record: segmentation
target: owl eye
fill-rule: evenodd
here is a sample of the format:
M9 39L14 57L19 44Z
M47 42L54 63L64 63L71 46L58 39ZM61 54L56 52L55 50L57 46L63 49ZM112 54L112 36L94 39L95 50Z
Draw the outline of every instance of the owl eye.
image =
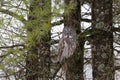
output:
M69 36L65 35L64 38L67 38Z
M72 36L69 36L69 38L72 38Z

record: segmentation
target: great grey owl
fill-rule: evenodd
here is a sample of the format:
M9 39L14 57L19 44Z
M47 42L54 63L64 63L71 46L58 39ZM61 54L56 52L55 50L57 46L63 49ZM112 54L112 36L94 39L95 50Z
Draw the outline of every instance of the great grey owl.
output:
M68 58L72 55L73 55L74 52L76 48L76 37L77 35L75 29L71 27L67 27L65 26L62 33L62 36L59 42L58 51L58 61L61 62L63 60Z

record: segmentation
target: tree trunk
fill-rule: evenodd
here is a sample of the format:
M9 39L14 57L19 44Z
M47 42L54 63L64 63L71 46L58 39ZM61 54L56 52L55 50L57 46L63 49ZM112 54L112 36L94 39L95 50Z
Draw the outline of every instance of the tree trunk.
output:
M84 40L76 39L77 40L76 45L77 43L76 47L76 51L75 49L74 56L72 58L67 61L67 67L66 76L66 80L83 80L83 68L84 62L83 64L84 59L83 61L84 46ZM67 27L72 27L75 31L78 37L79 33L81 33L80 21L81 15L80 16L81 9L80 0L65 0L65 4L67 5L71 3L70 2L74 5L74 8L70 10L68 14L64 17L64 26Z
M50 8L51 4L50 0L49 1L43 0L33 0L29 1L31 2L30 6L29 19L27 24L26 22L28 37L28 42L29 46L28 47L28 51L26 59L26 80L48 80L50 76L50 43L49 45L50 39L50 25L51 27L50 23L51 23L50 17L50 13L51 9Z
M91 36L92 38L91 44L92 42L92 51L93 59L92 57L93 65L93 80L114 80L114 64L113 47L113 33L111 29L112 29L112 0L93 0L92 3L92 19L93 23L92 21L93 28L91 28L95 31L95 35L94 32Z

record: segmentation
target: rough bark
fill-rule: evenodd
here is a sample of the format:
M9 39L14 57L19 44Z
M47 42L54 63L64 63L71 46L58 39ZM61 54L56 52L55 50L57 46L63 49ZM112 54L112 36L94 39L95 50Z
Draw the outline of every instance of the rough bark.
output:
M28 20L28 23L26 23L28 35L28 51L26 59L26 80L48 80L50 77L50 43L49 45L50 39L50 27L49 29L50 25L49 24L51 23L50 19L50 15L49 15L51 10L50 9L50 0L49 1L43 0L31 0L30 9ZM47 8L47 12L43 14L43 13ZM44 26L43 26L44 24L48 24ZM46 27L47 28L42 28L42 27ZM46 9L46 5L47 7Z
M114 61L113 57L114 59L113 52L113 40L112 23L112 0L93 0L92 3L92 20L93 30L97 30L98 32L94 33L96 34L91 35L92 39L91 44L92 42L92 51L93 59L92 57L93 65L93 80L114 80Z
M83 52L84 44L84 40L76 39L77 40L76 45L76 49L74 53L74 56L69 59L66 64L67 64L66 79L67 80L83 80L83 54L84 50ZM72 27L75 31L77 35L77 37L80 32L81 34L80 20L81 16L80 14L81 10L80 5L80 0L65 0L65 4L67 5L71 2L75 5L74 8L69 11L69 14L64 17L64 26L67 27Z

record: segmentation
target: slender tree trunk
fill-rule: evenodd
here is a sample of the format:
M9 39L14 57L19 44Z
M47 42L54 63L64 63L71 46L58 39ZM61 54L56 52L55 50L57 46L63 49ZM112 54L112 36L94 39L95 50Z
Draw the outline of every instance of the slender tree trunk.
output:
M83 56L84 48L83 50L84 46L84 40L77 39L77 43L76 41L77 44L76 49L74 53L75 55L70 59L69 60L67 63L66 80L83 80L83 64L84 66L83 60ZM66 15L64 19L65 19L64 22L65 27L72 27L75 31L77 35L77 37L80 32L81 34L80 20L81 16L80 14L81 10L80 6L81 8L80 1L81 0L65 0L65 4L67 5L70 4L71 1L73 5L75 5L73 9L70 10L68 15Z
M114 80L114 64L113 47L113 32L111 31L112 25L112 0L93 0L92 3L92 20L93 30L97 31L95 33L97 34L94 34L91 36L93 40L92 41L92 47L93 61L92 59L93 63L93 80Z
M26 80L49 80L50 74L50 43L49 45L50 39L50 25L51 27L50 23L51 23L50 17L50 13L51 9L50 8L51 4L50 0L49 1L43 0L31 0L30 3L31 1L30 7L29 18L28 23L26 23L28 35L27 34L28 38L28 44L29 42L28 53L26 59Z

